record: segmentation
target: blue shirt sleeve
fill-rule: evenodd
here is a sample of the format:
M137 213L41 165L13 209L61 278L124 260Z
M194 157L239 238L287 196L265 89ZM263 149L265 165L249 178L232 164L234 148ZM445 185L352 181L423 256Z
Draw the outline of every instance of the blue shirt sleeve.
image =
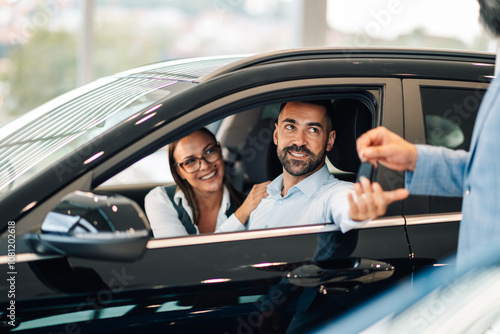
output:
M407 171L405 174L405 188L409 190L410 194L415 195L443 196L460 197L463 195L464 181L465 170L469 154L468 152L461 150L453 150L443 147L436 147L428 145L416 145L418 155L416 167L414 172Z

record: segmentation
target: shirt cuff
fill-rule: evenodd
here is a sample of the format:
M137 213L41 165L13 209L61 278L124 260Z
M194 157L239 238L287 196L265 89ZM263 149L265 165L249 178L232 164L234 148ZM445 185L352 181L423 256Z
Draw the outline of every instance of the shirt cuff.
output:
M349 217L345 217L339 227L342 233L345 233L354 228L362 227L363 226L372 221L373 220L369 219L362 221L355 221L353 220Z
M427 152L429 152L429 147L428 145L424 145L416 144L415 146L417 150L417 160L414 171L405 171L405 189L410 190L412 185L412 181L415 174L416 175L418 176L420 171L423 171L424 166L428 165L428 161L427 163L428 157Z
M352 219L349 215L347 210L341 210L340 215L340 219L337 220L340 222L338 225L342 233L345 233L354 228L362 227L372 220L368 219L363 221L356 221ZM351 206L350 205L347 201L346 206L347 207ZM353 192L354 197L356 197L356 195L354 191ZM336 221L335 218L334 221Z
M223 222L215 232L216 233L231 232L241 231L245 230L245 227L238 219L233 213L225 222Z
M414 173L415 172L409 171L405 171L405 189L410 189Z

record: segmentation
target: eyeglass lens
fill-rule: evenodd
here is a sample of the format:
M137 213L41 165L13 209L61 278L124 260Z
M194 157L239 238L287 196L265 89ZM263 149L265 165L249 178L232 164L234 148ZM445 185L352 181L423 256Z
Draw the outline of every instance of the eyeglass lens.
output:
M187 173L193 173L199 170L201 166L201 159L205 160L207 163L211 163L215 162L221 158L221 149L217 146L212 146L204 152L202 157L200 158L193 157L185 160L180 164L184 169Z

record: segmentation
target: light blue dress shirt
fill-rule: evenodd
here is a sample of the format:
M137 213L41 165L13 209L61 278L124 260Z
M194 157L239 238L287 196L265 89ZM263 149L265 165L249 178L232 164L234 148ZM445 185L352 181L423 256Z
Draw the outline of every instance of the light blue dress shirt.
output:
M348 215L349 205L347 194L354 191L352 183L339 180L329 173L326 164L316 172L289 189L287 195L283 197L281 193L283 186L283 175L279 176L267 186L268 197L262 199L259 205L251 214L246 229L261 229L316 224L335 222L344 233L356 226L360 226L368 221L362 222L353 221ZM241 230L245 228L233 214L221 227L220 231L229 231Z
M481 104L476 121L471 141L470 152L449 150L445 148L417 145L418 157L417 163L414 173L406 172L405 186L411 194L449 196L463 196L462 214L463 216L460 228L457 259L459 266L467 265L460 260L478 248L493 246L500 244L500 79L496 78L492 82Z

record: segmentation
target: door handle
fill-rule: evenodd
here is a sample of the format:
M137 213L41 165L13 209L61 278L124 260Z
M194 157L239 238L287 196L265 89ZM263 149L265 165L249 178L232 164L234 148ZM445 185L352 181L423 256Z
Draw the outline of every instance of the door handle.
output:
M363 284L367 284L386 279L393 275L395 267L388 263L382 261L362 258L349 258L347 259L339 259L306 264L298 267L288 272L286 276L289 282L294 285L304 287L317 287L325 289L326 285L332 288L336 286L344 288Z

